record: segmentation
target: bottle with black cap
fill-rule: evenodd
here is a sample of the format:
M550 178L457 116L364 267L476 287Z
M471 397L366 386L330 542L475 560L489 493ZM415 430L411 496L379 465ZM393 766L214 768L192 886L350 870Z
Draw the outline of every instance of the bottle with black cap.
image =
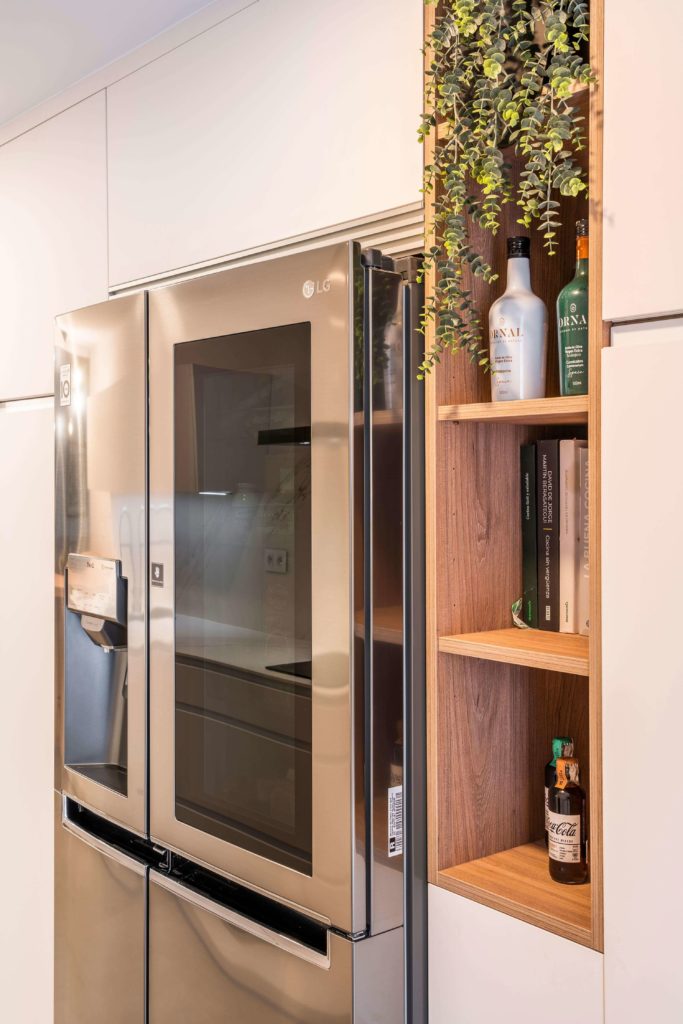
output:
M540 398L545 397L548 317L545 303L531 291L530 270L530 241L528 237L519 236L507 239L507 287L503 295L492 304L489 315L489 345L492 368L491 383L493 401L504 401Z

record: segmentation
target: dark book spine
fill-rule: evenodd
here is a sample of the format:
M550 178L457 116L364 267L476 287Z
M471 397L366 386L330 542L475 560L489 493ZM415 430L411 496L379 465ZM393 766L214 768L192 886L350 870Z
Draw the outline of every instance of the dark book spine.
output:
M540 629L558 631L560 622L559 593L559 440L537 442L537 502L538 574L538 625Z
M529 627L538 627L538 588L537 526L536 444L526 444L521 447L520 455L521 487L523 592L523 619Z

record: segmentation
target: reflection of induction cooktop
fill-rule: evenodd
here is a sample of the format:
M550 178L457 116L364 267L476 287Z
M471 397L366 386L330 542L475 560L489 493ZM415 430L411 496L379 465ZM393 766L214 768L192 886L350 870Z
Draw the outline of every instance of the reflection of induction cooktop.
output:
M312 676L312 661L299 661L297 662L266 666L266 670L290 675L311 680Z

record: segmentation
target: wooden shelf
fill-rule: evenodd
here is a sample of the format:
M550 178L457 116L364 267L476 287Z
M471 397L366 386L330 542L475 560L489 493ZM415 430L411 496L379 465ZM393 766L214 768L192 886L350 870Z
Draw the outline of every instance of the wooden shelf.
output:
M373 627L375 640L380 642L398 644L403 643L403 608L399 607L375 608ZM362 636L364 632L364 625L361 618L357 616L355 627L356 636Z
M549 876L547 852L543 843L530 843L509 850L443 870L438 873L438 883L441 887L587 946L592 945L591 890L590 883L583 885L564 885L553 881Z
M589 648L588 637L574 634L560 633L531 629L506 628L497 630L440 637L439 650L444 653L582 676L589 676Z
M591 60L597 83L577 89L571 103L585 120L589 145L576 157L588 177L589 195L559 197L557 255L549 260L535 225L530 232L532 288L551 311L548 326L547 393L555 397L519 402L491 403L490 379L464 354L445 357L426 378L426 548L427 580L428 849L430 882L600 951L603 943L602 887L600 515L601 424L600 419L601 350L609 341L609 325L602 322L602 0L591 0ZM589 453L590 608L591 638L536 630L489 629L512 621L500 613L522 585L519 448L544 436L570 436L575 432L587 438ZM543 777L553 735L573 735L589 803L591 886L562 886L549 879L545 849L532 842L543 832ZM560 374L555 305L558 293L573 276L575 263L575 222L590 218L589 309L589 396L559 397ZM506 238L521 233L514 202L501 207L499 232L494 236L469 218L468 224L475 249L499 277L492 285L463 267L463 282L481 324L487 325L491 305L505 288ZM444 192L439 180L425 203L427 248L442 246L442 225L434 219ZM425 138L425 163L433 164L435 148L450 130L440 125ZM525 157L508 147L505 154L514 183L524 171ZM437 324L430 321L424 334L427 352L436 343ZM438 4L424 8L428 34L438 16ZM429 266L425 279L426 293L434 295L436 270ZM426 79L431 81L433 56L426 47Z
M437 418L441 421L462 422L504 422L523 425L587 424L588 420L589 399L586 395L505 402L473 403L454 405L439 405Z
M399 425L403 423L403 419L402 415L391 410L373 410L372 423L374 427L382 427ZM365 417L363 413L354 413L354 425L362 425L364 421Z

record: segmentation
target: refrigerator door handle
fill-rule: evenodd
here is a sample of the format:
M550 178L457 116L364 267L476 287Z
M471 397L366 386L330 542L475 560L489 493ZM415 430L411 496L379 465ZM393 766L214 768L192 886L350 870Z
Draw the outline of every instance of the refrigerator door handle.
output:
M66 799L62 800L62 826L72 835L99 853L123 867L142 877L145 876L146 868L144 864L128 856L119 850L83 829L68 818L66 807Z
M219 918L230 926L247 933L283 951L324 969L329 969L331 965L329 953L329 934L328 938L328 953L324 954L308 947L283 934L272 930L201 894L164 874L152 870L150 874L153 882L170 893L194 906Z

